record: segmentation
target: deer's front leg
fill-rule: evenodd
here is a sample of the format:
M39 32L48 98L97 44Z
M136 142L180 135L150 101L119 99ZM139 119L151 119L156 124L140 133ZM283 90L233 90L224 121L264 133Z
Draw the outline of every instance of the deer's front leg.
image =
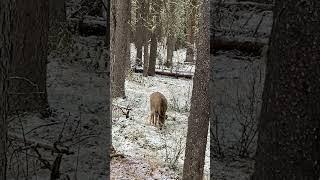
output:
M150 124L153 125L154 125L155 121L154 123L154 118L155 114L153 110L150 115Z

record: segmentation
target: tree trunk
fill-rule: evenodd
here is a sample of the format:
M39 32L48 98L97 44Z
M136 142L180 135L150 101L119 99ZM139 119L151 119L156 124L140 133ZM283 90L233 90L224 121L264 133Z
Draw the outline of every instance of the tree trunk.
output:
M150 54L148 66L148 75L150 76L154 76L155 74L155 70L157 54L157 39L156 35L157 36L155 32L152 32L151 35L150 53Z
M187 62L194 62L194 40L196 24L196 12L197 0L191 0L189 10L187 16L187 36L186 34L187 44L186 61Z
M143 11L145 8L145 0L140 0L138 1L137 16L136 14L137 19L135 35L135 43L137 51L136 58L136 66L142 66L142 54L143 38L144 34L143 33L143 24L144 26L143 20L145 12Z
M127 58L126 73L126 77L127 75L131 69L131 42L132 34L133 30L132 32L131 21L131 10L132 2L130 1L128 1L129 5L129 11L127 11L128 20L127 27L128 27L127 30L128 30L127 37L127 56L126 60Z
M173 54L175 47L176 40L175 37L175 23L176 25L175 18L175 2L171 2L170 0L170 10L169 14L170 14L169 26L169 30L167 40L167 59L165 63L166 66L168 67L172 66L172 62Z
M7 136L8 124L7 120L8 112L8 85L9 63L11 62L12 54L13 37L12 32L12 25L14 21L13 17L14 13L14 1L8 0L1 0L0 3L0 179L4 180L6 179L7 161L7 155L6 157L7 149Z
M48 48L47 44L48 40L49 16L49 10L48 1L38 0L32 0L28 1L20 0L16 0L16 12L15 26L16 28L14 33L16 38L15 38L13 50L13 58L10 66L10 83L9 90L10 94L9 99L9 112L18 111L40 111L45 110L48 106L46 82L47 70L47 56Z
M150 0L143 0L144 4L143 8L143 12L142 17L143 17L142 26L143 33L142 37L144 49L143 47L144 54L143 67L143 76L146 77L148 76L149 58L149 40L150 32L148 27L149 15Z
M320 142L320 102L320 40L320 1L316 0L304 1L293 0L289 1L276 1L274 11L274 20L269 49L266 73L266 78L264 87L262 108L260 115L258 143L255 163L255 170L252 177L253 180L268 179L319 179L320 173L320 156L319 152Z
M150 44L146 43L144 45L144 57L143 72L143 76L146 77L148 76L149 58L149 45Z
M110 32L110 7L111 3L110 0L103 0L103 2L105 6L107 27L106 30L106 41L105 46L107 51L106 56L106 62L105 66L106 76L106 96L108 99L106 102L106 120L104 120L100 123L107 129L103 131L103 135L106 139L106 179L110 179L111 168L110 170L111 159L110 156L111 152L109 147L112 146L112 135L111 130L112 124L112 120L111 99L112 96L111 91L111 68L110 47L110 36L111 34L107 32Z
M111 0L112 5L111 14L112 12L111 19L111 48L112 78L112 97L114 98L121 97L125 97L125 78L126 70L128 59L128 35L129 31L128 28L128 24L129 16L128 18L129 6L129 2L127 1L115 0Z
M159 0L156 1L152 1L151 6L152 4L152 15L156 16L154 17L156 18L154 24L152 25L156 27L154 29L151 33L151 39L150 50L150 54L148 68L148 75L150 76L154 76L155 74L155 70L157 55L157 45L159 33L160 26L159 28L161 3Z
M205 155L207 140L209 121L209 112L210 108L209 93L209 83L210 75L209 64L210 60L209 41L209 16L210 18L209 9L209 0L204 0L202 6L202 11L200 19L200 24L199 43L197 56L196 67L195 73L193 81L193 88L191 102L191 106L190 115L188 119L188 130L186 144L185 158L183 170L183 179L186 180L196 179L198 180L203 179L203 174Z
M167 43L167 58L165 64L166 67L171 67L172 65L173 59L173 55L175 47L175 39L174 35L169 34L171 35L168 36Z

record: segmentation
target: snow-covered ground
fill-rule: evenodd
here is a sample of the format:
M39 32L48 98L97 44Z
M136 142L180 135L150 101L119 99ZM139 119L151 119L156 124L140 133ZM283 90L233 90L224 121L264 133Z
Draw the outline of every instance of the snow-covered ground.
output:
M123 154L124 158L114 157L111 163L111 179L181 179L181 175L184 155L187 125L187 119L189 115L192 86L192 79L178 79L164 76L144 77L140 74L130 73L126 80L126 99L115 99L113 104L131 108L128 120L114 105L112 124L112 142L117 152ZM37 129L26 135L27 138L40 140L51 143L57 139L65 123L65 127L62 140L72 137L77 128L77 137L66 143L75 154L63 156L61 167L62 178L68 174L72 179L77 174L78 179L105 179L105 151L106 147L101 126L102 122L106 120L105 111L105 103L107 99L105 91L106 80L103 74L95 73L94 64L96 57L95 45L104 38L90 37L75 37L76 44L80 48L67 58L63 58L58 55L49 57L48 72L48 96L50 105L54 114L48 118L44 118L37 114L26 114L20 116L21 120L17 119L11 121L11 132L21 133L21 121L26 132L40 125L48 125ZM222 52L213 57L214 67L214 87L215 107L218 112L220 130L219 135L227 158L221 159L209 156L209 142L213 139L208 139L205 164L205 174L209 176L209 160L211 162L214 179L247 179L253 168L253 160L246 158L238 158L229 154L229 149L239 138L240 127L238 122L233 119L238 115L232 106L237 104L237 86L245 98L251 87L252 81L250 77L256 77L258 100L261 93L264 73L263 64L255 57L244 57L235 52ZM149 112L149 95L155 91L160 91L167 97L169 105L168 118L162 131L150 125L147 119ZM12 166L9 170L9 175L17 171L17 165L19 165L21 176L27 167L24 162L23 150L18 157L12 157ZM30 173L39 179L47 179L49 170L39 170ZM184 61L185 49L175 52L174 62ZM30 157L29 162L29 170L31 171L34 165L40 167L40 162ZM51 154L43 152L43 156L53 162L54 158ZM132 62L136 51L132 45ZM261 69L261 75L254 73ZM82 138L81 144L76 143Z
M135 175L131 172L126 170L126 164L121 167L120 163L113 163L111 176L117 179L117 172L121 171L123 177L123 173L128 172L127 178L129 179L134 177L138 179L177 179L181 178L184 157L187 123L189 113L192 88L192 79L179 79L162 76L144 77L140 74L133 73L126 79L126 99L118 99L114 100L113 104L131 108L129 120L125 118L121 111L115 108L113 112L112 136L113 145L117 151L123 153L129 159L139 159L134 168L142 169L146 162L155 166L153 170L149 169L144 171L135 171ZM149 112L149 95L157 90L162 93L167 97L169 107L167 112L168 118L165 124L165 128L161 131L149 124L148 118ZM183 63L186 50L175 51L173 60L174 64ZM205 175L209 176L209 156L210 152L208 143L206 155ZM184 65L184 71L194 71L194 65ZM132 61L134 62L136 52L133 44L131 47ZM159 48L158 52L162 58L165 56L164 50Z

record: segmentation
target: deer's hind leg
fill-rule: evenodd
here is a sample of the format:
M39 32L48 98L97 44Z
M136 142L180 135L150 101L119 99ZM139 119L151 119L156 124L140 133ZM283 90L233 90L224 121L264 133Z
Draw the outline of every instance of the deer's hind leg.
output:
M151 125L154 125L155 123L155 113L153 110L150 115L150 117L149 121Z

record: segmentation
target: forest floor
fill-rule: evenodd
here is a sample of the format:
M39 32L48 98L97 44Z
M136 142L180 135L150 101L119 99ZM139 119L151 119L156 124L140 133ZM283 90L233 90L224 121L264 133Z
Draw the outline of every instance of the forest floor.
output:
M49 118L45 118L38 114L25 114L15 118L10 123L10 131L22 135L22 127L26 138L33 139L52 145L62 133L61 141L65 141L64 145L76 154L63 156L60 169L62 174L61 179L70 178L77 176L79 180L83 179L105 179L105 151L106 147L101 125L106 120L105 111L107 98L105 89L106 83L104 75L96 72L94 68L95 54L94 48L96 43L103 38L92 37L75 37L79 51L71 58L63 58L56 55L49 55L48 72L48 93L49 103L53 113ZM126 82L126 99L115 99L113 103L112 134L112 142L117 153L123 154L124 158L118 157L113 159L111 163L111 179L180 179L182 171L187 127L187 120L189 115L192 86L192 79L186 79L161 76L145 77L138 73L129 73ZM253 160L249 158L240 158L231 150L237 143L241 134L241 127L238 120L234 120L237 112L229 105L236 104L238 95L237 87L241 92L249 92L252 81L250 77L260 78L253 73L260 68L261 64L257 57L244 57L234 52L221 52L212 59L215 65L214 70L215 104L220 127L218 136L226 158L211 157L214 179L247 179L253 168ZM28 175L36 179L46 179L51 171L39 169L41 163L34 153L28 152L28 161L26 161L25 151L21 150L10 159L9 175L13 180L16 175L25 176L28 168ZM162 132L149 124L147 119L149 114L149 95L155 91L160 91L167 97L169 106L168 113L168 119ZM209 180L210 142L210 137L208 141L205 163L205 175ZM185 49L175 51L174 59L175 63L184 61ZM42 158L52 163L55 157L49 152L41 150ZM116 106L131 107L130 114L128 120ZM194 67L187 65L180 65L187 71L194 73ZM18 145L14 143L10 146L11 154ZM264 78L257 84L259 93ZM132 61L136 52L132 46ZM30 133L25 133L37 127L40 127ZM240 97L248 97L245 93ZM86 52L90 52L90 58Z

